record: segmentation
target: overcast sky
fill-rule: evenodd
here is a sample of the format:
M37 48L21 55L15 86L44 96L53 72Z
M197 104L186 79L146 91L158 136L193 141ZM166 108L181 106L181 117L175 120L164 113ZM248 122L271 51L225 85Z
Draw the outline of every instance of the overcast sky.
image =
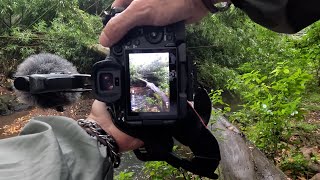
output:
M169 64L169 53L165 52L166 53L135 53L129 54L129 61L130 65L132 63L136 65L136 66L147 65L151 64L155 61L159 60L164 63L167 64Z

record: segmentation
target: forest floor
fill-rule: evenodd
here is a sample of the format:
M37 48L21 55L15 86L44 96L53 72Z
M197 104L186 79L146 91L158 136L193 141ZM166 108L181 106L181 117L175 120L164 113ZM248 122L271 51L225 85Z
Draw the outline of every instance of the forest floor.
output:
M294 121L292 124L293 131L288 139L282 141L280 150L274 159L274 161L279 168L288 176L293 179L305 180L310 179L316 175L320 173L320 111L311 111L306 114L304 119L298 122ZM315 180L320 180L319 178Z
M306 95L302 103L302 107L305 112L301 120L292 120L289 126L292 130L290 136L283 140L281 149L278 153L274 160L280 169L284 170L284 173L293 179L305 180L310 179L313 177L317 180L320 180L320 98L319 89Z
M311 178L318 173L320 173L320 95L311 95L310 99L304 102L304 106L306 107L306 113L301 121L295 121L290 125L293 130L292 134L287 140L283 142L282 146L274 160L277 166L284 171L285 174L292 179L306 180ZM19 133L24 125L29 121L31 117L53 115L71 117L69 118L76 119L84 118L89 114L93 100L91 96L86 94L76 103L66 108L66 110L62 113L52 110L44 110L37 108L33 108L28 110L17 112L11 115L0 117L0 139L15 136ZM12 92L0 87L0 95L13 95Z
M87 94L86 94L82 96L80 100L73 104L67 107L65 107L65 111L63 112L58 112L52 109L44 110L45 109L35 108L25 110L6 116L2 116L0 119L0 139L3 138L10 137L18 135L18 134L24 126L32 117L41 116L65 116L76 120L78 119L85 118L89 115L93 101L93 97ZM0 95L13 95L13 92L12 92L0 87Z

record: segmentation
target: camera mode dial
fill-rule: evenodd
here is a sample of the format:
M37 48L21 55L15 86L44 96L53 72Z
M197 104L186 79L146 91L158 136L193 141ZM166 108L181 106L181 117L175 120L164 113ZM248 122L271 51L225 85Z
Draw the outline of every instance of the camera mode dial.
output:
M163 28L151 27L146 27L144 31L145 31L145 37L148 42L152 44L156 44L162 41L164 36L164 30Z

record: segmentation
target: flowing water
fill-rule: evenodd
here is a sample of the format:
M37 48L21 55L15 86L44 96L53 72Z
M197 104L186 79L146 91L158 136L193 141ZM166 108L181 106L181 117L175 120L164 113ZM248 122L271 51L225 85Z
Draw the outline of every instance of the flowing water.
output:
M137 94L132 94L131 97L131 105L132 111L136 111L142 109L143 109L144 105L145 107L146 101L146 96Z

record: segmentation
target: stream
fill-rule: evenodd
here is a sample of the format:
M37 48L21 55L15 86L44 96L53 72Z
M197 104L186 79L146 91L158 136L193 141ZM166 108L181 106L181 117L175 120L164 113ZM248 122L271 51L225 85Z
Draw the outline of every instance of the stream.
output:
M135 112L138 110L143 109L144 105L145 107L146 101L146 97L142 95L134 94L132 94L131 97L131 105L132 111L136 111Z

